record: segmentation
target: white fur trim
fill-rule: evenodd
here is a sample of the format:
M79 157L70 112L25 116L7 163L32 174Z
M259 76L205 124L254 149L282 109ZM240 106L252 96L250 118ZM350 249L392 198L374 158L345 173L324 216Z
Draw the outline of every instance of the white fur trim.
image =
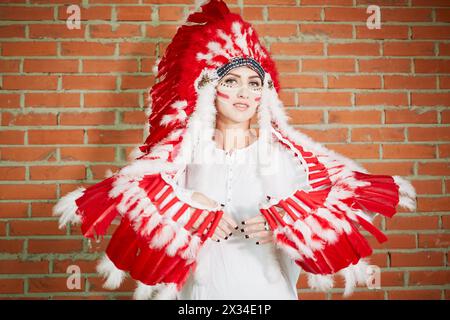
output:
M77 213L78 208L75 201L83 195L86 189L83 187L79 187L79 188L67 194L59 200L53 208L53 216L60 216L59 221L59 228L62 229L67 223L76 224L81 223L81 217Z
M334 280L333 275L325 275L308 273L307 276L308 280L307 281L310 288L317 291L321 291L326 292L330 290L334 287Z
M366 284L368 279L369 275L367 271L368 265L367 261L364 259L360 259L357 264L348 266L348 267L343 269L338 272L340 275L344 277L345 281L345 287L344 291L343 296L346 297L350 296L353 292L357 284L362 285Z
M107 279L103 285L104 288L112 290L116 289L120 286L124 279L126 274L125 272L117 268L107 255L105 254L96 268L98 273Z
M407 209L413 212L416 208L416 192L414 188L410 182L403 178L399 176L393 176L394 181L399 187L399 206L400 206Z
M152 294L153 294L156 288L156 286L153 286L147 285L139 281L136 281L137 285L137 286L134 292L133 297L134 300L149 300L152 298Z

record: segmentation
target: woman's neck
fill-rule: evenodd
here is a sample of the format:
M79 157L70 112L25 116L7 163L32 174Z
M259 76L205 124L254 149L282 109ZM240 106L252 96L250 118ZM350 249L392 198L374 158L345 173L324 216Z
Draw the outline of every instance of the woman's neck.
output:
M222 149L227 152L233 149L239 149L244 148L248 146L254 142L257 138L257 134L256 130L250 128L250 122L238 123L226 123L217 119L216 124L214 139L218 148Z

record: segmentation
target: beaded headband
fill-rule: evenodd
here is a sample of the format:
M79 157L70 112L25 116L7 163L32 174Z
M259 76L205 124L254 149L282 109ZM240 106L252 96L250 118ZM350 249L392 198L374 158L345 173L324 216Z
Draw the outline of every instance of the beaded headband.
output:
M233 58L227 63L217 69L217 75L221 78L227 74L230 70L241 66L248 66L258 74L262 81L264 81L265 72L263 68L261 66L255 59L251 58L235 57L237 58Z

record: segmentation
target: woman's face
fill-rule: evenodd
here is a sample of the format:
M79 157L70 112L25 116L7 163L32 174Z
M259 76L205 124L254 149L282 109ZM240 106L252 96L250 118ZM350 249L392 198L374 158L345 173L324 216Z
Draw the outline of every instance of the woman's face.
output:
M230 70L219 82L217 86L216 106L218 118L228 123L237 123L248 122L253 117L260 102L262 91L262 83L261 79L255 71L247 67L243 66Z

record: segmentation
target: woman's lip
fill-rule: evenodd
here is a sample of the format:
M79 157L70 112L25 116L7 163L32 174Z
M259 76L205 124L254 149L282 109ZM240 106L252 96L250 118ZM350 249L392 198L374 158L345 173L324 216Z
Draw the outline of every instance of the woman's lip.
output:
M247 110L249 107L249 105L241 103L240 103L233 104L234 107L240 110Z

